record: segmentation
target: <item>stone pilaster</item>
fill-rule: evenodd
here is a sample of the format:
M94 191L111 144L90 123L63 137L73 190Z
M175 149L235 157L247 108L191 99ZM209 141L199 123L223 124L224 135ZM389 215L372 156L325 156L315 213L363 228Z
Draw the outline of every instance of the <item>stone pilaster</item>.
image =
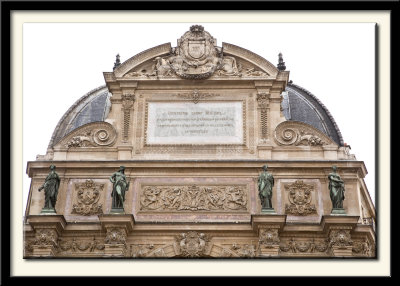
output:
M104 255L108 257L124 257L129 254L128 247L126 241L128 236L133 229L134 225L134 219L133 215L129 214L105 214L98 216L103 230L106 234L104 242L105 244Z
M32 245L32 257L53 257L57 255L58 249L58 240L61 235L67 224L65 219L63 215L32 215L27 217L27 221L35 231L35 238Z

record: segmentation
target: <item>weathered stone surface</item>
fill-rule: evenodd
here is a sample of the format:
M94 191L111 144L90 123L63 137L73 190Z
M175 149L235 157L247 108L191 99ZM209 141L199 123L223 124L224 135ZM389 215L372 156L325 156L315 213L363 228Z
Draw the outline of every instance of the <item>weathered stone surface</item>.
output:
M26 213L24 257L50 257L199 258L340 257L374 257L376 252L375 231L375 210L363 179L367 173L364 163L356 160L343 143L340 132L329 112L312 94L296 85L288 84L289 71L278 69L267 60L243 48L225 43L219 48L211 35L200 27L192 27L173 48L170 43L151 48L115 66L113 72L104 72L106 86L93 90L75 103L61 119L52 136L47 153L27 164L27 174L32 180ZM48 166L56 160L60 183L55 215L39 215L44 203L43 196L36 191L48 174ZM336 165L346 188L346 198L343 202L344 215L331 214L332 204L329 196L328 177L332 165ZM120 213L112 210L112 183L108 178L121 166L125 166L126 180L131 182ZM274 178L271 202L275 212L262 212L256 180L266 163Z

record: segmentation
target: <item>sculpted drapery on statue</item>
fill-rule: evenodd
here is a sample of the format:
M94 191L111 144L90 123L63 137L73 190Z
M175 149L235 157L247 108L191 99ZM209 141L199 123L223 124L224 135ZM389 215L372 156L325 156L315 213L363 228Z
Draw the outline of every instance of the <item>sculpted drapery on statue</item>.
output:
M268 166L264 164L263 168L263 172L259 175L258 182L258 186L259 196L261 201L262 209L273 209L271 200L272 196L272 189L274 185L274 177L269 173L267 171Z
M55 212L55 207L57 199L58 191L60 184L60 180L59 175L55 172L56 166L51 164L50 168L50 172L47 176L45 180L45 182L38 190L39 192L44 189L45 199L45 203L42 212Z
M336 166L332 166L332 168L333 172L332 172L328 175L329 183L330 196L332 203L333 209L343 209L343 201L345 197L344 194L345 190L344 187L344 183L337 172L336 173L337 168Z
M110 180L113 184L113 188L111 193L112 199L112 210L115 209L122 209L122 211L124 207L125 195L129 188L130 183L126 181L126 177L124 171L125 171L125 167L120 165L120 169L116 172L110 177Z

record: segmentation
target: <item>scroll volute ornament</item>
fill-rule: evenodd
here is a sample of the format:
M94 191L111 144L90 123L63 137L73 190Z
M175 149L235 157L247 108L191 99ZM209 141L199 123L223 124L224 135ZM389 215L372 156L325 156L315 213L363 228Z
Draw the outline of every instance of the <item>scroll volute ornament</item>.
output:
M76 129L66 136L58 143L56 144L55 149L60 148L71 148L76 147L80 148L85 147L100 147L111 146L115 143L116 137L116 131L114 127L110 124L106 122L93 122L82 126Z
M277 125L274 132L274 138L278 145L294 146L298 146L302 145L307 146L315 146L332 145L336 145L336 143L326 135L312 126L302 122L292 121L285 121Z

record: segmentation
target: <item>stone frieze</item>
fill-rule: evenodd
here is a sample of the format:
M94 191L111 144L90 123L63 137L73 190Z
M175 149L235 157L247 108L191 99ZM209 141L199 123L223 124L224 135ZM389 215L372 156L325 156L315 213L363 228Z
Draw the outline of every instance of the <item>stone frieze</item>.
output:
M247 211L248 207L247 185L163 185L159 186L149 185L144 185L140 191L140 211L156 211L160 212L177 211L203 211L207 212L236 211Z

